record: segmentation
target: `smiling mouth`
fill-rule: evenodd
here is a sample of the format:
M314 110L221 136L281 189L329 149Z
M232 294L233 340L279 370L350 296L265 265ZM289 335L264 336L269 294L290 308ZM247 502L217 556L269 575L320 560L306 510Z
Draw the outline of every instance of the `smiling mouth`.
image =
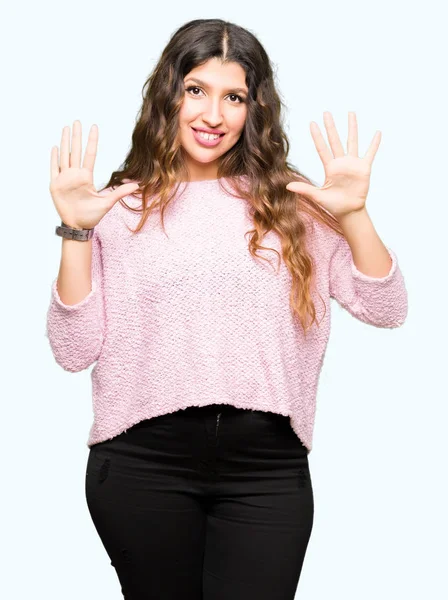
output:
M200 130L196 129L192 127L193 130L199 133L206 133L208 132L203 132ZM218 137L222 137L226 134L222 133L224 134L216 134L220 136ZM211 135L217 135L215 134L208 134Z

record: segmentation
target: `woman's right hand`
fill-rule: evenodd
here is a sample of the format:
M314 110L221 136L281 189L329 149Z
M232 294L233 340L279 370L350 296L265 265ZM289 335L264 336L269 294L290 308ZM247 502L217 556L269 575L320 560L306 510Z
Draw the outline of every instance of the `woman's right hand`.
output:
M50 192L56 209L62 221L68 226L79 229L90 229L97 225L103 217L114 205L118 200L136 191L139 187L137 183L129 183L123 184L107 194L104 191L98 194L93 183L93 172L96 156L98 140L98 128L95 124L91 127L82 166L81 161L82 145L80 120L75 120L73 126L73 133L72 144L70 153L70 128L67 126L63 128L61 141L60 164L58 164L58 146L53 146L51 152L51 171Z

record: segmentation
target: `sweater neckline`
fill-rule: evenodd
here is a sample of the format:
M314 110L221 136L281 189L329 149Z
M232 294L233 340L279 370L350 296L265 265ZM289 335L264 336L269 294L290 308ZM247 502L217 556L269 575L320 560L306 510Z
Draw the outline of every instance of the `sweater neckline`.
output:
M179 182L182 185L196 185L194 186L201 185L214 185L227 178L223 177L220 177L222 178L204 180L184 181Z

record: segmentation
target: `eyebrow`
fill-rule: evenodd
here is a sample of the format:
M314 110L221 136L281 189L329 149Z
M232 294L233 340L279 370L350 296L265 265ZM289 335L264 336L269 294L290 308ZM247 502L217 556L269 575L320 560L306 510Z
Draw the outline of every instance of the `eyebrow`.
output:
M183 83L187 83L187 81L193 81L206 88L208 87L206 83L199 79L190 77ZM231 88L227 91L236 92L247 94L248 90L244 88L238 88L240 87L236 88Z

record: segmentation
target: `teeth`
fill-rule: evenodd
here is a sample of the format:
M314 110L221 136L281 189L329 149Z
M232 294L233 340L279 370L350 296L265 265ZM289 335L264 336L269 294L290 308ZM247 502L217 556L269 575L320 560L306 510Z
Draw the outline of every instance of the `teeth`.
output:
M212 139L213 140L218 138L221 136L218 134L209 134L201 131L197 131L197 132L199 135L201 137L208 140Z

